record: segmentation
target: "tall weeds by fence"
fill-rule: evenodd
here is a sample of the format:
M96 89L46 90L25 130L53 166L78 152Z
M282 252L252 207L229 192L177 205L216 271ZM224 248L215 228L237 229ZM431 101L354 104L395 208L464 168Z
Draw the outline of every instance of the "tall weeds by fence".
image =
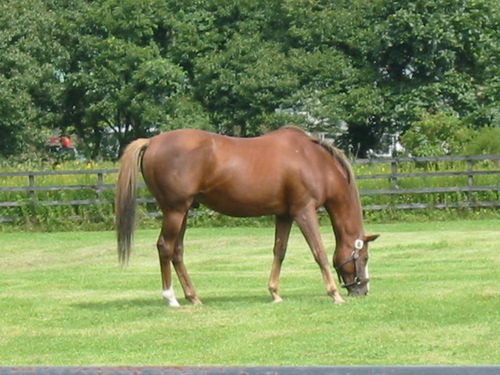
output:
M353 161L366 218L373 221L435 219L463 216L496 217L500 215L500 154L489 156L385 159L363 159ZM72 164L52 170L5 170L0 173L0 228L4 230L11 228L55 230L94 229L113 229L114 191L117 175L117 165L100 165ZM253 219L238 219L225 217L205 208L191 212L191 225L229 226L246 224L253 225L267 225L273 222L273 218ZM143 183L138 191L140 226L157 226L156 218L160 216L153 198Z

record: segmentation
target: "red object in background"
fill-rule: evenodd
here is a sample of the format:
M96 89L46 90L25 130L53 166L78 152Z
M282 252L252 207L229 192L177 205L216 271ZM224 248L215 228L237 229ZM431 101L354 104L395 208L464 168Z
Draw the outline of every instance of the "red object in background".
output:
M47 140L46 145L50 147L59 146L60 144L60 142L59 137L55 136L51 137L50 137L48 141Z
M60 137L60 143L63 148L68 148L72 147L72 145L71 140L67 137L63 136L65 137Z

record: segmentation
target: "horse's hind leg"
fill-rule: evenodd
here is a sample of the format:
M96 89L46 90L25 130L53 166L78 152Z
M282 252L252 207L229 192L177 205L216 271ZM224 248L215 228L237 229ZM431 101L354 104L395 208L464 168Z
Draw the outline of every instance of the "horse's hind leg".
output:
M184 246L184 236L186 228L187 214L186 214L183 220L182 226L176 241L174 251L172 262L183 289L186 298L194 304L202 304L197 295L194 287L189 276L183 260Z
M160 236L158 240L157 245L159 255L162 280L162 294L170 306L180 306L175 296L172 285L172 279L171 264L174 256L175 248L179 235L181 232L185 213L181 212L164 212L163 224Z
M339 293L333 278L333 276L329 266L327 255L321 239L316 211L314 207L306 208L294 217L306 240L314 256L314 257L320 268L322 275L328 294L334 299L335 303L343 303L345 302Z
M290 216L276 216L275 240L274 247L274 258L269 281L268 287L273 299L273 302L281 302L282 299L278 292L279 279L282 263L285 257L290 231L293 221Z

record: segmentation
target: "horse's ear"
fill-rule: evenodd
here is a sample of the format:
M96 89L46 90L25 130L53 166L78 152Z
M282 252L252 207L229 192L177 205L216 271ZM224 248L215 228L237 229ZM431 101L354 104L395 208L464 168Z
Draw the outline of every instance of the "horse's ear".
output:
M363 236L363 241L365 242L369 242L374 241L381 235L379 234L374 234L376 235L371 235Z

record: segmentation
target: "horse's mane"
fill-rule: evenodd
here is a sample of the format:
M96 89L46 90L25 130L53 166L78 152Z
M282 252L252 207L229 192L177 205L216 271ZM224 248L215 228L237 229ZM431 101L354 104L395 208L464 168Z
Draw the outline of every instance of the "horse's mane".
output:
M304 135L310 139L314 143L320 146L325 150L340 164L347 174L347 179L350 184L354 179L354 173L350 163L344 152L341 150L328 143L313 136L301 128L297 126L293 125L287 125L282 127L282 129L288 129L293 130Z

